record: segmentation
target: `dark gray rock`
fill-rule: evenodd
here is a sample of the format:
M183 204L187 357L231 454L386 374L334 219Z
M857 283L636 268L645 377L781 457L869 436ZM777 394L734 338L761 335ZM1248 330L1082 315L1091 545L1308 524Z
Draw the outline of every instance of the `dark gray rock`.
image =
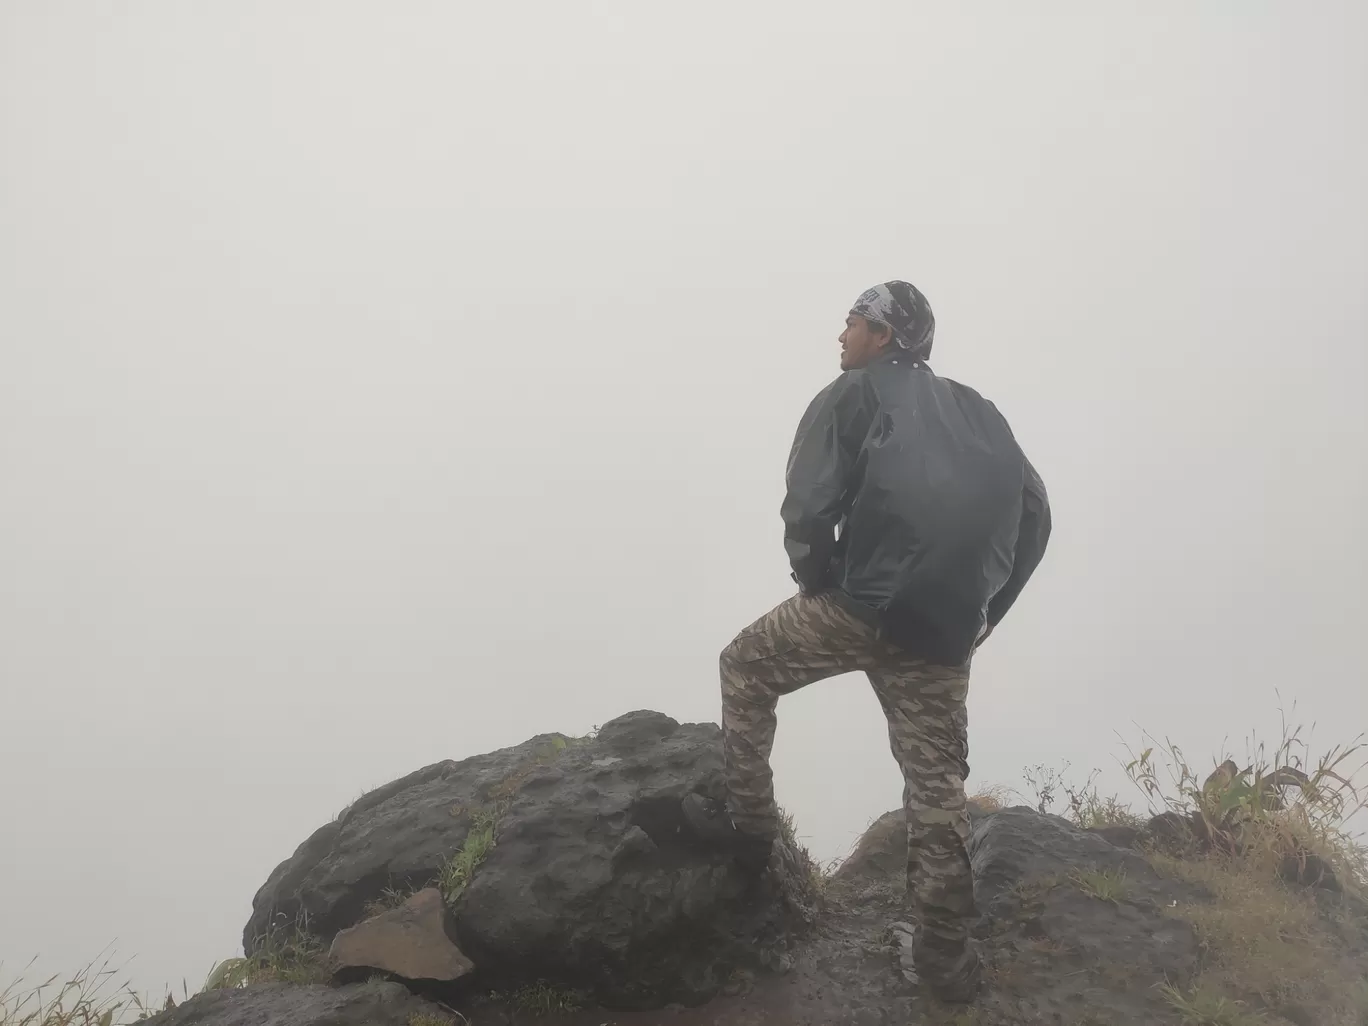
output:
M379 982L370 984L333 988L324 985L262 984L243 989L209 991L195 996L177 1007L143 1020L143 1026L409 1026L412 1016L423 1014L454 1023L456 1018L435 1005L413 995L398 983Z
M1089 832L1098 835L1116 847L1140 850L1145 840L1145 831L1141 828L1123 825L1106 826L1089 828Z
M980 931L996 954L999 984L992 999L1031 1021L1052 1021L1057 1014L1067 1021L1085 1007L1090 1015L1118 1023L1164 1022L1167 1011L1155 986L1165 983L1184 986L1199 969L1199 946L1190 925L1164 912L1178 904L1205 900L1205 895L1187 885L1161 877L1138 851L1117 847L1096 833L1078 829L1063 819L1016 807L985 818L975 828L970 841L976 896L983 919Z
M979 1003L979 1022L1076 1022L1086 1013L1118 1026L1168 1021L1169 1012L1153 984L1169 982L1181 985L1196 975L1199 947L1190 926L1164 912L1176 902L1203 901L1206 896L1188 886L1161 878L1139 852L1115 845L1097 832L1079 829L1063 819L1020 806L989 813L973 810L970 852L980 919L975 931L993 983ZM896 810L876 820L832 879L831 892L838 902L859 907L882 907L891 920L884 938L896 966L905 936L893 925L905 903L904 866L907 849L902 812Z
M363 795L332 822L316 830L268 879L253 899L253 913L243 933L244 950L252 951L257 939L273 928L289 927L306 917L310 931L325 939L361 920L366 904L380 897L387 887L413 890L435 882L445 861L466 841L475 809L498 802L495 792L517 779L567 740L559 735L542 735L516 746L456 762L447 760L424 768Z
M477 968L472 980L482 989L511 989L537 981L593 993L600 1002L617 1007L658 1007L672 1001L695 1004L719 992L732 970L779 964L793 936L813 917L805 868L780 844L767 875L749 881L726 855L699 849L682 829L679 800L692 790L721 794L720 728L713 724L681 724L659 713L642 710L606 724L591 741L542 736L521 745L465 760L436 764L361 797L338 821L315 832L258 892L244 938L247 951L271 923L292 923L307 912L307 928L324 940L361 919L363 907L389 886L423 887L436 879L445 860L464 843L481 810L498 809L495 844L453 906L455 940Z

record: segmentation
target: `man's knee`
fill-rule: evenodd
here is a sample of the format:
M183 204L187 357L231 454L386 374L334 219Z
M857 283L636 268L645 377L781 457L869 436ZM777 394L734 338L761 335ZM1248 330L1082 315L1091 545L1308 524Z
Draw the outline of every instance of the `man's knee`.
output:
M759 714L772 709L777 704L778 694L752 672L748 672L746 661L740 657L733 647L729 645L719 656L720 679L723 705L737 716L747 718L752 712ZM748 670L754 670L752 663Z
M736 676L741 662L738 650L738 643L740 635L726 645L719 654L719 669L724 681L729 677Z

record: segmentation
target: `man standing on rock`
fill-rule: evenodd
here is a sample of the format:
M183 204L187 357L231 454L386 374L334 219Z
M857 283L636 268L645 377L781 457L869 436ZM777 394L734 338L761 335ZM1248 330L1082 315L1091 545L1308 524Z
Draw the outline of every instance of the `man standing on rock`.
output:
M694 794L684 800L684 819L698 836L734 850L739 861L757 871L767 863L779 828L769 758L774 741L777 699L815 681L856 670L866 672L887 718L892 751L903 772L909 850L908 893L917 927L913 958L919 975L942 1000L971 1001L978 991L982 969L969 937L975 918L964 782L968 772L966 700L972 654L1010 609L1043 556L1052 525L1046 489L994 405L963 384L939 377L928 366L935 321L925 297L908 282L892 281L868 289L853 304L840 337L842 374L813 398L797 429L787 466L787 493L781 508L786 546L799 592L739 632L720 657L727 795L725 802Z

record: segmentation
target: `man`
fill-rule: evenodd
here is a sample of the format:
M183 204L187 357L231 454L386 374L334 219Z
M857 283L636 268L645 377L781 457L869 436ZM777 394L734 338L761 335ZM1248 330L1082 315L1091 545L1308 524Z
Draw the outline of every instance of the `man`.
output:
M684 819L698 836L729 847L742 863L757 871L767 863L778 828L770 765L779 697L819 680L855 670L866 672L887 718L891 747L903 773L908 840L908 894L917 929L913 955L918 974L942 1000L972 1001L982 972L969 936L975 919L964 781L968 772L966 699L972 654L1012 606L1043 556L1052 525L1046 489L995 406L965 385L939 377L928 367L935 321L925 297L908 282L891 281L867 290L854 302L840 338L842 374L813 399L799 425L788 461L783 515L786 547L799 592L740 632L720 656L727 797L725 803L696 794L684 799Z

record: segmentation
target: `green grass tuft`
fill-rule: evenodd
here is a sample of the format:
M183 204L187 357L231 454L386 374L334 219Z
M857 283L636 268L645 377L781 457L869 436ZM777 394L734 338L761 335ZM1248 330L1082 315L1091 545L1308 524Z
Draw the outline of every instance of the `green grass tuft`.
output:
M301 916L293 925L276 927L256 941L250 954L221 961L211 971L202 990L235 989L265 982L280 982L300 984L327 982L331 975L327 953L320 940L308 931L307 916Z
M411 886L399 888L391 887L386 887L379 896L366 903L362 915L363 919L369 919L401 907L419 891L431 884L426 884L422 886Z
M495 844L495 833L499 812L492 810L477 810L472 815L471 827L463 843L442 868L438 885L447 904L454 904L461 896L470 883L477 868L482 864Z
M1160 991L1165 1000L1179 1016L1184 1026L1262 1026L1266 1021L1260 1014L1247 1012L1239 1003L1211 991L1201 988L1185 993L1169 985L1161 985Z
M490 1002L507 1003L526 1013L538 1015L578 1011L586 1006L589 996L586 992L553 986L545 981L539 981L533 984L525 985L508 994L493 992L488 995Z
M448 1017L424 1012L415 1013L409 1018L407 1026L456 1026L457 1020Z
M1069 877L1077 887L1085 894L1102 901L1117 904L1125 900L1130 892L1130 884L1123 870L1074 870Z

